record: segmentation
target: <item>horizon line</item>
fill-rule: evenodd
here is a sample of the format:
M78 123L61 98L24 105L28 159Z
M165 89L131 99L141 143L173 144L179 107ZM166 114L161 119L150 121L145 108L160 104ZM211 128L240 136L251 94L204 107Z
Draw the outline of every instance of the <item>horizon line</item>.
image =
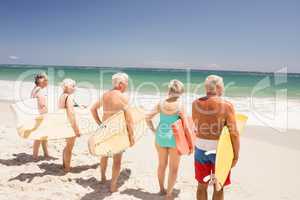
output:
M119 65L111 66L91 65L75 65L47 64L41 64L43 65L37 64L14 64L2 63L0 66L19 66L46 67L48 66L59 67L80 68L78 69L91 68L107 68L128 69L144 69L165 70L171 69L176 70L181 70L202 71L206 71L227 72L242 72L247 73L245 72L256 73L266 73L270 74L275 73L284 73L279 71L281 70L274 71L266 71L246 70L236 70L228 69L230 70L222 69L209 69L208 67L202 66L177 66L171 67L173 66L144 66L138 65L140 66L128 65ZM286 68L287 70L287 74L295 74L300 75L300 72L288 72L288 67L284 67L280 69Z

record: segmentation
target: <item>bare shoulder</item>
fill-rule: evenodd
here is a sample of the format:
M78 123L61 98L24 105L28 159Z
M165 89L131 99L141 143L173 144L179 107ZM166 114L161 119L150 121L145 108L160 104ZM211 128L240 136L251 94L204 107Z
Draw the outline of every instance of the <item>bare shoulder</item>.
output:
M194 100L192 104L195 105L202 104L200 103L204 103L209 99L205 96L203 97L201 97Z
M203 106L206 102L207 98L206 97L203 97L195 99L192 103L192 108L200 107Z
M118 93L118 96L121 102L125 104L128 104L129 100L128 96L127 96L122 93Z
M74 96L72 95L66 95L66 97L68 100L69 101L73 102L74 98Z
M225 105L229 112L230 111L234 111L234 104L231 102L227 100L222 100L224 105Z
M192 105L193 107L198 104L199 100L200 99L195 99L192 103Z
M110 95L110 91L105 91L101 96L100 100L102 98L103 99Z
M233 103L227 100L223 99L223 102L227 105L231 107L235 106L233 104Z
M32 98L36 98L40 95L41 89L40 87L34 87L31 92L31 96Z

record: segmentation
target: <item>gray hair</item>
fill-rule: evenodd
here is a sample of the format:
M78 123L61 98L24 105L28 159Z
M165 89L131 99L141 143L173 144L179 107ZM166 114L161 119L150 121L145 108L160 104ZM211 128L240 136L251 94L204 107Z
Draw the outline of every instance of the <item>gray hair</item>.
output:
M61 84L62 89L64 90L69 87L71 86L75 87L76 85L76 81L72 79L68 78L67 78L63 80Z
M184 90L184 85L181 81L174 79L175 80L171 80L168 86L168 91L171 96L181 96L179 95L183 94Z
M216 93L217 86L222 87L220 88L224 88L224 85L223 78L219 76L215 75L210 75L206 78L205 83L206 92L215 93Z
M126 73L122 73L121 72L114 74L112 77L112 83L113 87L115 87L119 85L120 83L124 83L128 82L128 75Z

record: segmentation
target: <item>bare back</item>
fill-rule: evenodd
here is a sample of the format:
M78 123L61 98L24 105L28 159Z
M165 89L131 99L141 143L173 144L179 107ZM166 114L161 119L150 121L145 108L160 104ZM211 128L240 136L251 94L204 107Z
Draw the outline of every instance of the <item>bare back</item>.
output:
M103 121L104 121L113 115L122 110L124 110L127 108L128 104L128 98L119 91L117 90L112 90L105 92L102 97L103 115Z
M36 98L37 100L37 102L39 113L46 113L47 111L47 100L46 96L42 90L42 89L43 88L36 86L32 89L30 97L32 98Z
M236 131L236 126L235 115L233 105L229 102L219 97L204 97L194 101L192 111L193 120L197 129L197 136L200 138L205 139L218 140L220 136L222 130L224 126L228 127L231 134L234 134Z

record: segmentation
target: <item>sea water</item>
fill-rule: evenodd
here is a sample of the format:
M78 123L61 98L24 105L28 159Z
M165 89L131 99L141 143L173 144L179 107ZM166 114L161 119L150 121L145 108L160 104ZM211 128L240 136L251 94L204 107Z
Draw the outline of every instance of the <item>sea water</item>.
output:
M193 100L205 95L203 84L206 77L211 74L222 76L225 84L225 90L224 97L233 103L237 112L243 113L249 116L248 124L264 126L268 126L283 132L287 129L300 129L299 119L300 113L300 74L293 74L287 73L285 69L272 73L250 72L224 71L194 70L188 69L168 69L131 67L125 68L103 67L53 66L11 65L0 65L0 100L9 100L16 101L29 98L30 92L33 87L33 77L35 73L42 71L47 73L49 77L49 82L48 95L52 100L55 108L57 99L61 93L60 84L64 78L73 78L77 83L77 88L75 96L77 102L84 105L89 105L102 95L103 91L111 89L111 75L117 72L125 72L130 76L128 93L132 104L143 106L147 110L151 110L158 101L165 97L167 92L167 87L170 80L175 79L182 81L185 85L185 94L181 97L189 114L191 113L191 105Z

